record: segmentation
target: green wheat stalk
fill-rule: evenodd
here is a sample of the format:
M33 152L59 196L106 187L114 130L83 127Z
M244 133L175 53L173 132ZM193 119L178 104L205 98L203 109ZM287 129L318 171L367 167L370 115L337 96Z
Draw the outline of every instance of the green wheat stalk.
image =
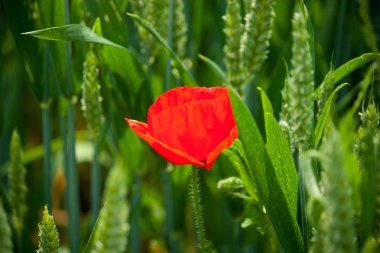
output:
M239 88L242 84L242 67L239 50L240 48L240 40L243 33L243 27L241 23L241 10L240 6L239 1L235 0L227 0L227 4L226 13L223 19L225 24L225 28L223 30L225 35L226 41L224 48L225 57L224 58L224 62L226 66L228 82L235 86Z
M90 137L94 144L94 150L95 148L91 177L91 200L93 219L94 224L99 212L99 197L101 193L100 186L101 185L100 178L99 151L99 146L102 128L104 121L104 116L102 106L102 98L100 90L98 61L96 54L93 50L93 46L91 45L89 50L86 55L86 59L83 65L83 73L82 96L81 103L84 117Z
M1 244L0 252L5 253L11 253L13 252L12 247L13 249L12 238L12 234L10 226L8 220L7 215L3 207L3 205L1 199L0 200L0 246Z
M140 37L139 42L140 50L142 54L146 57L148 57L148 53L149 44L150 46L153 42L153 38L146 31L143 27L138 25L137 28L138 36ZM146 17L146 9L145 7L147 3L147 0L133 0L131 1L130 1L132 8L133 12L137 14L141 17Z
M96 242L91 252L101 253L102 252L124 252L127 244L128 226L127 221L129 210L126 200L127 191L125 171L117 163L110 171L106 181L104 197L104 205L98 221L98 224L96 228L95 241Z
M275 15L274 10L274 0L252 0L250 6L245 6L248 10L245 19L245 23L244 32L242 36L240 48L240 56L242 61L244 74L244 84L249 84L251 81L254 75L258 73L264 61L267 59L269 51L269 41L272 34L273 20Z
M24 225L24 220L27 210L26 199L26 195L28 190L25 179L26 175L26 169L22 162L23 153L20 138L16 130L14 130L12 134L10 149L11 152L10 155L9 180L9 188L10 200L12 212L12 221L16 232L18 236L21 236Z
M184 1L182 0L174 0L174 9L173 30L172 43L171 43L173 51L177 53L178 56L182 59L184 58L186 53L187 35L187 31L188 27L187 25L186 18L184 10Z
M59 249L59 235L52 215L50 215L47 206L45 206L43 211L43 215L42 220L38 226L39 231L38 235L39 239L39 248L36 253L58 253Z
M356 252L354 226L354 218L352 198L352 188L349 183L347 178L343 152L340 137L337 131L331 127L326 133L324 141L321 147L320 156L320 160L323 170L321 183L322 195L322 202L324 207L324 211L321 216L320 222L320 226L322 230L323 242L323 252L328 253L351 253Z
M379 224L380 202L380 196L379 178L380 170L378 152L380 150L379 139L380 137L378 127L380 118L379 113L373 100L362 113L360 113L362 124L358 130L358 135L355 150L358 157L360 166L362 171L361 193L362 197L361 234L361 242L363 243L379 229L378 222Z
M280 118L288 123L291 133L292 146L301 150L307 150L310 146L310 142L313 126L314 104L313 96L314 86L314 71L310 46L309 41L310 36L307 29L308 19L307 15L300 5L297 5L292 20L292 36L293 42L292 51L291 68L287 78L286 78L284 88L282 92L283 102Z
M83 65L83 76L82 95L81 104L84 117L91 140L96 143L99 142L102 125L104 121L104 116L102 106L102 101L103 99L100 92L101 87L99 81L99 74L98 61L96 56L92 48L86 53L86 59Z
M145 18L159 33L163 38L167 38L168 34L168 22L167 22L169 14L169 0L151 0L146 2ZM152 62L159 52L159 46L150 34L149 37L148 42L150 54L150 62Z

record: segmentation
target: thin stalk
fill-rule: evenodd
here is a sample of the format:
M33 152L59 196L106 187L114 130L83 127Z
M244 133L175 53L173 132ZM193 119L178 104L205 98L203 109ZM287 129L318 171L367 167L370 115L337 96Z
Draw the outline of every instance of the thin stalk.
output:
M305 191L304 178L303 168L299 168L299 215L301 226L301 231L302 237L304 242L305 252L308 252L308 232L306 214L306 202Z
M179 252L178 244L174 237L174 223L173 216L174 218L173 205L172 187L171 185L170 174L167 170L163 170L161 174L162 183L163 187L164 203L166 214L166 228L168 243L170 251L171 252L176 253L174 252Z
M335 65L336 66L340 65L343 61L343 52L344 48L341 46L345 44L343 41L344 33L343 35L344 28L347 5L347 1L342 1L339 7L339 14L337 23L337 27L336 31L337 31L335 39L334 61Z
M92 227L95 225L97 218L99 214L100 204L101 187L100 180L100 173L99 152L99 144L97 141L94 145L94 154L91 171L91 200L92 222L91 221Z
M135 176L135 182L133 188L131 202L131 211L132 209L131 217L130 226L131 224L130 241L130 249L132 253L139 253L140 251L140 234L139 225L140 217L141 195L141 176L139 172L137 172Z
M293 159L298 172L299 178L299 185L298 192L299 190L298 199L298 208L297 221L300 227L301 233L303 239L305 250L306 253L308 250L308 231L306 215L306 200L305 193L304 176L303 169L299 164L299 151L300 150L296 149L293 153Z
M174 4L174 0L169 0L169 6L168 25L168 38L167 42L169 47L171 48L172 46L173 28L173 18ZM170 56L168 56L167 61L166 74L165 85L165 89L168 90L170 89L171 73L171 63L170 65L171 60Z
M79 193L77 167L75 152L75 125L74 110L72 101L69 101L67 108L67 127L64 138L67 137L65 148L66 168L66 180L67 184L66 195L66 200L68 215L68 233L71 252L75 253L79 252L80 234L79 204ZM67 90L69 97L73 95L72 79L71 74L70 42L66 42L66 63L67 85ZM66 24L70 24L69 15L69 4L68 0L65 0L65 8Z
M210 252L210 244L206 237L204 224L203 217L203 208L201 202L201 192L198 171L199 169L194 166L192 170L190 190L190 196L192 203L193 213L195 225L196 236L197 244L197 248L199 253L206 253Z
M169 249L172 253L179 252L178 245L174 237L173 238L174 232L173 207L172 202L173 202L171 182L170 179L170 175L168 171L164 170L161 177L162 181L166 215L166 229ZM172 47L173 27L174 0L169 0L169 4L168 27L168 43L169 47ZM165 90L170 90L171 74L171 59L169 55L167 59L165 82Z
M44 70L44 100L41 104L42 114L43 138L44 152L44 192L45 202L47 205L50 213L52 209L51 184L51 150L50 146L51 138L51 127L50 104L50 94L49 87L48 76L49 70L48 72L49 67L48 60L49 62L48 42L45 42L45 56L44 63L45 63Z

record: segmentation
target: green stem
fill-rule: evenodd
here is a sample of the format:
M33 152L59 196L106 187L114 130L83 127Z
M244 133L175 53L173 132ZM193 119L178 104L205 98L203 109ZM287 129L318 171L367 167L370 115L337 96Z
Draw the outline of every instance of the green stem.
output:
M170 176L169 172L167 170L163 170L162 173L162 182L163 188L164 202L166 214L166 229L168 241L169 248L171 252L175 253L180 251L179 250L178 245L173 235L174 235L173 204L173 200L171 183Z
M174 0L169 0L169 7L168 26L168 37L167 42L169 47L171 48L172 46L173 27L173 16ZM170 56L168 56L167 61L166 75L165 84L165 89L168 90L170 89L171 71L171 63L170 65L171 60Z
M304 244L305 250L306 253L308 250L308 231L306 215L306 200L305 193L304 176L303 169L299 164L299 150L297 149L296 148L293 154L293 158L295 162L295 165L298 171L299 178L299 182L298 207L298 211L297 218L300 228Z
M192 203L193 213L195 225L197 245L198 252L203 253L210 252L210 244L206 237L204 224L203 217L203 208L201 204L201 192L198 171L199 169L194 166L192 169L191 183L190 188L190 196Z
M48 207L50 213L52 209L51 184L51 170L52 172L51 165L51 149L50 145L51 139L51 127L50 106L49 95L48 70L49 66L48 61L49 61L48 42L45 42L45 55L44 78L44 99L42 109L42 116L43 134L44 156L44 184L45 198L45 202Z
M65 148L65 157L67 160L65 168L66 170L66 180L67 184L66 195L66 201L68 212L68 233L71 252L75 253L79 252L80 236L79 202L79 193L77 167L75 152L75 125L74 110L72 101L69 101L67 108L67 127L64 138L67 137ZM70 99L73 95L71 71L70 42L66 42L66 68L67 92ZM70 24L69 15L69 1L65 0L65 8L66 24Z
M163 188L164 202L166 214L166 231L168 240L168 244L170 251L174 253L179 252L178 245L174 237L173 238L174 232L173 208L172 201L173 203L172 190L170 176L169 172L166 170L164 170L161 177L162 181ZM169 0L169 5L168 28L168 44L170 48L172 44L173 24L174 0ZM167 59L165 82L165 90L170 90L171 74L171 59L169 55Z
M141 199L141 177L140 172L136 172L135 175L135 182L133 186L132 192L131 205L131 211L132 209L130 223L131 227L130 236L130 252L135 253L141 252L140 251L140 234L139 223L140 219Z
M94 146L95 150L94 151L94 155L92 164L91 175L91 201L92 221L91 223L93 227L94 226L96 222L97 218L99 214L100 198L101 191L100 182L100 174L99 153L99 143L95 143Z

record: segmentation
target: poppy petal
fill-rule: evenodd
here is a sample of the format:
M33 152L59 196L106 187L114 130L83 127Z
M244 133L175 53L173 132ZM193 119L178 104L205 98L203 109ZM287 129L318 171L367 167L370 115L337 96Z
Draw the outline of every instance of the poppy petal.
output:
M177 87L160 95L157 99L150 107L148 113L148 120L147 124L132 120L126 119L131 128L143 139L158 153L170 162L177 164L191 164L211 170L212 165L218 156L224 149L229 147L238 136L238 130L234 118L228 91L225 87L205 88L207 87Z
M181 151L171 147L153 137L149 129L147 124L139 121L133 120L126 118L126 121L131 128L139 137L143 139L159 154L171 163L179 165L188 164L192 164L199 167L206 167L205 163L201 162Z
M230 131L230 133L227 137L227 138L222 141L215 147L213 151L212 150L208 156L207 155L206 165L206 169L210 170L213 164L222 151L230 146L238 136L238 130L236 126Z
M231 130L235 124L228 94L225 88L199 88L201 91L197 89L185 89L181 88L172 89L172 91L185 90L185 95L178 99L186 102L182 104L174 106L174 104L168 107L165 105L161 107L162 111L156 111L157 107L153 110L155 114L148 114L148 126L150 131L155 138L164 143L185 153L199 161L205 161L211 151L215 149L221 141L223 141L230 134ZM165 101L173 102L174 98L165 98L165 96L174 97L175 92L170 93L166 92L152 105L152 107ZM196 95L192 94L196 91ZM149 109L149 113L153 111Z
M149 109L148 113L148 117L156 114L163 110L168 109L185 104L187 102L192 101L207 100L219 98L229 98L228 90L224 87L215 87L211 88L201 87L191 87L185 86L183 87L178 87L170 90L166 92L159 96L155 102ZM149 117L148 120L149 123Z

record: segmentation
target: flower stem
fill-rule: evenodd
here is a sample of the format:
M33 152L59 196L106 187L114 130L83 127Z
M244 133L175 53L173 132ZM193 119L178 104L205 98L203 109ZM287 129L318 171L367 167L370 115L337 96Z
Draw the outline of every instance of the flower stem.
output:
M198 170L196 167L192 167L192 172L190 190L190 196L192 203L193 213L195 225L197 245L198 253L210 252L210 242L206 239L204 223L203 218L203 208L201 204L201 192L199 180Z

